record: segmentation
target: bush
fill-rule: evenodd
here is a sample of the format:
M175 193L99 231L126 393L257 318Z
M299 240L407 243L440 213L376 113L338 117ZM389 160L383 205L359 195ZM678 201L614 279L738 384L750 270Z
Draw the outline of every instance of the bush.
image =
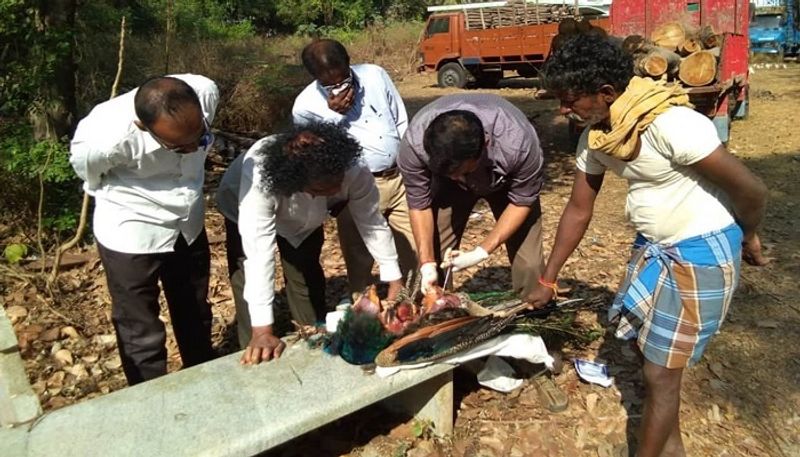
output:
M79 182L69 163L68 147L64 143L50 140L34 141L31 129L26 123L0 123L0 184L5 192L0 208L4 221L21 229L27 233L33 233L36 225L39 193L39 173L42 173L42 179L44 184L45 202L43 209L43 227L58 237L74 228L77 223L82 195L79 189Z

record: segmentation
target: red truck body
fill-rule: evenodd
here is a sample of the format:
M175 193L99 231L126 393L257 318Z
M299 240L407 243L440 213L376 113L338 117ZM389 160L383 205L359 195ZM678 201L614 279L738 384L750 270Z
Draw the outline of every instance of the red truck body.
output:
M711 117L715 124L722 142L729 140L730 119L745 117L748 109L749 89L749 0L613 0L610 12L612 34L618 36L639 35L647 37L659 26L667 22L677 21L698 26L710 25L715 32L723 34L723 39L716 80L709 86L688 88L689 95L697 110Z

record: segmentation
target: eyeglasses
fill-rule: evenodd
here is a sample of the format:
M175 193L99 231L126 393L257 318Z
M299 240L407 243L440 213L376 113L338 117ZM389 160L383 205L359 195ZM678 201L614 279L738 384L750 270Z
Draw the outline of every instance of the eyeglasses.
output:
M203 119L203 123L204 129L202 134L197 140L181 145L170 145L162 140L148 128L146 128L152 137L158 142L161 147L170 152L177 153L186 153L189 148L197 144L197 149L209 147L214 141L214 134L210 131L210 127L204 116ZM194 148L192 150L188 152L194 152Z
M340 82L336 84L322 86L323 90L334 95L337 95L348 88L352 86L353 82L353 74L351 69L348 77Z

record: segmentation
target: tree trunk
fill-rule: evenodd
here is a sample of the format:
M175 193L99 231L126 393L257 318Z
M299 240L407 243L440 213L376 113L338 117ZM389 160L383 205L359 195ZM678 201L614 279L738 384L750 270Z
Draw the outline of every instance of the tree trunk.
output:
M64 50L44 49L40 50L41 54L53 59L53 77L40 88L41 102L33 106L29 114L34 130L34 137L39 140L47 139L58 140L72 133L77 123L76 82L75 76L74 47L71 35L74 30L76 7L76 0L44 0L38 2L36 27L40 33L62 36L58 41Z
M694 39L688 39L679 45L678 50L678 54L682 56L687 56L695 52L699 51L703 49L701 43Z
M662 25L652 32L651 39L655 44L674 52L682 42L683 43L686 39L686 30L682 23L675 22L670 22Z
M665 74L673 74L680 63L680 57L675 53L660 47L655 46L646 49L646 52L640 54L636 57L634 67L635 73L640 76L647 76L657 78Z
M722 42L722 36L716 33L711 26L704 26L697 32L697 40L702 44L704 48L709 49L721 46Z
M709 85L715 80L717 69L717 58L712 50L705 50L696 52L685 58L681 62L678 75L680 80L685 84L692 87Z

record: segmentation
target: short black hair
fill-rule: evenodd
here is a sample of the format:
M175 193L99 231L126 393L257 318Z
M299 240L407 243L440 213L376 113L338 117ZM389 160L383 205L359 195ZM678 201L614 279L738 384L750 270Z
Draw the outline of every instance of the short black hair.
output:
M267 144L258 152L265 158L261 162L260 169L262 176L261 186L265 190L285 197L304 190L310 183L324 181L342 174L355 165L361 154L361 145L340 126L332 123L315 122L308 124L294 127L290 132L278 135L277 140Z
M318 78L322 73L331 69L344 69L350 67L350 57L345 47L338 41L331 39L318 39L305 46L301 54L301 59L304 66L307 70L314 78Z
M453 110L439 114L429 125L424 132L423 145L425 150L429 157L429 167L434 174L446 176L458 169L467 160L479 158L484 149L485 141L485 136L482 122L473 112L464 110Z
M598 93L602 85L611 85L619 92L624 91L633 76L633 66L632 57L619 46L600 34L579 34L567 39L555 49L543 66L544 85L549 90L557 94L566 93L572 93L578 95L589 95Z
M140 121L148 128L152 127L158 118L165 115L173 116L188 105L195 107L202 111L201 105L197 94L193 88L183 80L173 77L166 77L162 76L148 79L138 89L134 97L135 112Z

